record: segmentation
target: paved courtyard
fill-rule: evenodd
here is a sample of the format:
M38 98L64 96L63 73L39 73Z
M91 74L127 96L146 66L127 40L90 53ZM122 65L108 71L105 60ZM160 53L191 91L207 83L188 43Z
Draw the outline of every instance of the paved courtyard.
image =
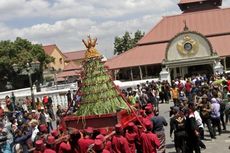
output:
M230 151L228 148L230 144L230 125L227 125L227 131L222 134L221 136L217 136L217 137L218 138L213 141L210 140L209 134L206 128L205 131L205 138L208 139L203 142L206 144L207 149L200 151L203 153L230 153ZM166 152L169 153L176 153L175 150L174 145L173 138L170 138L169 133L169 127L168 125L165 129L166 135L166 143L167 148ZM171 103L169 104L160 104L160 114L165 117L169 124L169 107L173 104Z

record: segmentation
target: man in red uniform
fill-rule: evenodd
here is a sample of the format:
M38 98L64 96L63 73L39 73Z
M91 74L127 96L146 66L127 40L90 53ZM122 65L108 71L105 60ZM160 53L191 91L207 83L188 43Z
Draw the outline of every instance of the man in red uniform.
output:
M125 134L125 138L127 139L129 145L130 151L130 153L135 153L136 151L136 144L137 144L139 143L138 138L138 134L135 132L134 127L135 126L133 122L130 122L128 125L128 126L127 130Z
M52 136L48 136L47 139L46 146L46 150L45 148L44 153L56 153L55 148L55 138Z
M145 112L147 116L146 118L150 120L151 120L152 117L154 117L153 108L154 107L148 106L145 107Z
M33 153L43 153L45 146L44 147L44 142L41 140L37 140L35 143L35 151L34 149Z
M104 149L104 145L102 141L100 140L95 140L94 144L93 149L95 153L110 153L108 150Z
M68 140L70 138L66 138L65 141L61 142L59 148L58 153L63 153L72 151L71 150L71 146Z
M80 149L79 148L80 152L81 153L86 153L87 151L89 146L94 143L94 140L92 139L93 133L93 128L89 127L85 130L85 134L86 134L84 138L80 138L78 142Z
M112 143L111 150L112 153L130 153L130 149L129 148L127 139L124 137L122 135L123 130L121 124L116 124L115 127L115 132L116 132L112 139Z
M159 148L160 144L160 142L158 138L157 139L157 135L151 132L152 130L152 123L149 121L147 121L143 124L145 124L146 130L147 131L142 132L140 139L141 145L142 145L142 149L143 153L157 153L157 148Z

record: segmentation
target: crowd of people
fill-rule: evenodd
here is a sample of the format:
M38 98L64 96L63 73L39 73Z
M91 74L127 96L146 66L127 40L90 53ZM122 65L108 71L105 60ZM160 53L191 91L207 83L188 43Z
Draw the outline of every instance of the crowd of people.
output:
M36 109L34 109L29 98L26 98L24 105L15 105L15 98L7 96L5 100L8 111L6 112L0 106L0 152L7 153L17 152L52 153L85 153L89 152L102 153L166 153L166 139L164 127L170 125L170 137L174 138L176 153L191 153L194 151L197 153L201 152L201 148L205 149L206 147L203 140L210 138L213 141L226 130L226 125L229 121L230 107L230 77L217 75L210 78L203 76L196 76L186 79L178 79L174 80L170 83L166 81L160 82L148 82L139 85L135 88L129 88L126 90L121 90L124 96L130 104L134 106L138 117L136 121L128 123L124 128L121 124L117 124L111 129L103 128L95 130L92 126L82 130L73 128L64 128L61 123L63 115L67 112L59 106L55 114L52 107L52 98L45 96L42 101L36 104ZM170 120L167 122L165 118L159 114L160 110L160 103L167 103L171 106L169 110ZM68 102L68 106L72 107L77 105L71 105L71 97L67 96ZM206 127L210 136L203 135ZM80 97L76 96L77 100Z

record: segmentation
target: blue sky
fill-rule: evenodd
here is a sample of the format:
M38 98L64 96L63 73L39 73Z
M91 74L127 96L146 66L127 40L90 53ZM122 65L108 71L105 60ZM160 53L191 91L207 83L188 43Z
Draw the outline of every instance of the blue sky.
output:
M111 57L113 53L113 49L114 37L117 36L123 35L125 31L134 32L138 29L147 33L161 18L163 16L177 14L181 12L177 4L180 0L0 0L0 12L1 16L0 21L0 40L13 40L17 37L25 38L35 43L41 43L44 45L51 44L55 44L64 52L84 49L84 45L82 44L81 39L86 38L89 34L93 37L98 37L98 48L102 54L108 57ZM223 7L230 7L230 0L223 0Z

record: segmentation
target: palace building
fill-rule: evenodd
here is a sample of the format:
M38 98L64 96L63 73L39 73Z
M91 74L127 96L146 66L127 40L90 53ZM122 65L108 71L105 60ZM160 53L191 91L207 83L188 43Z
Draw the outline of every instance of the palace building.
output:
M181 14L163 17L161 21L155 26L138 42L137 46L123 53L108 60L106 64L113 72L115 79L124 80L139 80L157 77L161 74L162 79L168 78L168 80L178 77L189 77L193 75L200 74L210 75L214 73L223 73L230 70L230 8L221 8L222 0L181 0L178 5L182 12Z

